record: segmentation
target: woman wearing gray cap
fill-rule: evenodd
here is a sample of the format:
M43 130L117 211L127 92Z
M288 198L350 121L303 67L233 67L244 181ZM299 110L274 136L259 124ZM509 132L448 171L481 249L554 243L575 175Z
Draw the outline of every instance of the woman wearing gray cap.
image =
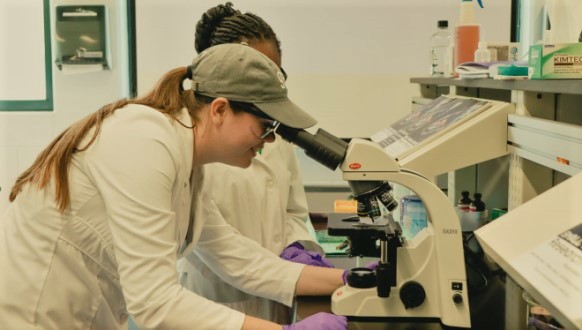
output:
M301 177L299 164L293 145L278 137L273 143L266 144L264 148L252 161L248 168L240 168L218 163L204 165L205 189L219 211L207 216L205 221L234 227L237 234L220 236L222 241L233 240L239 241L229 253L237 256L240 245L258 243L269 252L288 260L315 266L334 267L323 256L323 250L313 239L308 228L312 227L309 217L307 200ZM221 274L213 270L218 264L228 261L214 259L211 263L202 261L198 255L201 246L177 262L181 285L200 295L252 316L280 323L289 323L293 316L293 310L281 303L248 294L230 285L221 279ZM281 66L280 42L270 25L257 15L248 12L244 13L234 8L231 2L212 7L206 11L196 25L195 49L198 53L214 45L245 42L267 56L277 65ZM246 260L228 260L235 267ZM258 247L256 252L266 252ZM254 242L248 243L248 238ZM221 243L215 239L215 244Z
M280 325L248 316L207 300L181 287L176 269L176 259L188 253L196 243L211 244L215 235L224 233L210 224L204 225L205 215L216 211L212 204L200 209L194 206L208 201L204 191L200 191L203 174L199 166L206 163L219 162L241 167L247 167L258 150L273 139L272 132L279 122L292 127L303 128L313 125L316 121L288 99L284 80L277 65L250 47L238 44L228 44L210 48L195 58L190 68L175 69L164 76L152 92L141 98L112 103L69 127L52 142L17 180L10 194L11 205L0 222L0 328L17 329L112 329L125 327L129 312L141 328L248 329L281 329ZM234 285L242 284L244 291L289 304L295 295L329 295L342 284L343 270L306 266L272 257L268 267L252 267L262 255L255 255L252 247L242 247L240 255L231 257L248 259L247 267L231 269L227 281ZM317 313L309 324L320 329L341 329L346 327L346 318ZM192 81L192 88L184 91L182 84L187 77ZM203 258L223 257L219 252L205 254ZM307 319L286 328L301 329Z

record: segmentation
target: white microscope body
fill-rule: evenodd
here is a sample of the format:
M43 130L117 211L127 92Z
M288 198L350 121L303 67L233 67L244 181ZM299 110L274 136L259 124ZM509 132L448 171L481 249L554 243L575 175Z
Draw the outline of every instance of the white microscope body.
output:
M331 311L339 315L364 317L425 318L431 319L438 318L445 326L471 328L470 313L460 222L453 207L445 194L429 180L414 172L401 169L398 163L377 144L365 140L353 139L349 145L344 159L340 166L346 181L384 181L400 184L412 190L422 199L429 218L429 226L418 233L415 238L396 248L396 279L391 280L397 285L391 287L388 298L379 297L376 288L356 288L346 285L336 290L332 296Z

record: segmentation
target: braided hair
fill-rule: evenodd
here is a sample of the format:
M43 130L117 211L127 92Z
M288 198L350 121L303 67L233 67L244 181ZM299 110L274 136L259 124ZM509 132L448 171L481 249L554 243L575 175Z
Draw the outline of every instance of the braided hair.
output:
M195 37L195 49L199 53L208 48L216 45L244 41L251 44L257 41L265 40L274 42L280 55L281 53L280 42L272 28L260 17L251 13L242 13L238 10L234 9L232 2L227 2L223 5L221 4L206 11L202 16L196 26Z

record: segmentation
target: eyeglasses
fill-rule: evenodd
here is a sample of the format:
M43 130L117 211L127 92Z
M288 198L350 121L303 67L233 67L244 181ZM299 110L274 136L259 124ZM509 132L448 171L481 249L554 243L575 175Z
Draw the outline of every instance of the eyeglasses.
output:
M281 67L279 68L282 73L284 78L285 78L285 82L287 80L288 76L284 69Z
M251 103L232 101L228 100L231 106L242 111L249 113L260 118L261 119L264 131L259 137L263 140L267 138L269 135L273 134L279 126L281 122L274 120L258 109Z
M280 124L281 123L275 120L264 120L263 123L264 132L260 137L260 139L264 140L265 139L272 134L274 134L276 130L279 126Z

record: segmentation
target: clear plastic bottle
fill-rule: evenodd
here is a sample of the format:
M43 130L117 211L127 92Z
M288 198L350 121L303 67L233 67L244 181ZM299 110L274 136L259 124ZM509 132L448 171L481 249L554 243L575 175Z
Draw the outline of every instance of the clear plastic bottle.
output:
M446 77L450 77L452 69L451 66L452 65L451 50L452 35L448 29L448 20L439 20L437 24L438 29L431 37L431 63L430 72L431 76Z
M474 60L476 62L491 62L491 52L488 48L486 42L480 41L479 41L478 45L478 49L475 51Z

